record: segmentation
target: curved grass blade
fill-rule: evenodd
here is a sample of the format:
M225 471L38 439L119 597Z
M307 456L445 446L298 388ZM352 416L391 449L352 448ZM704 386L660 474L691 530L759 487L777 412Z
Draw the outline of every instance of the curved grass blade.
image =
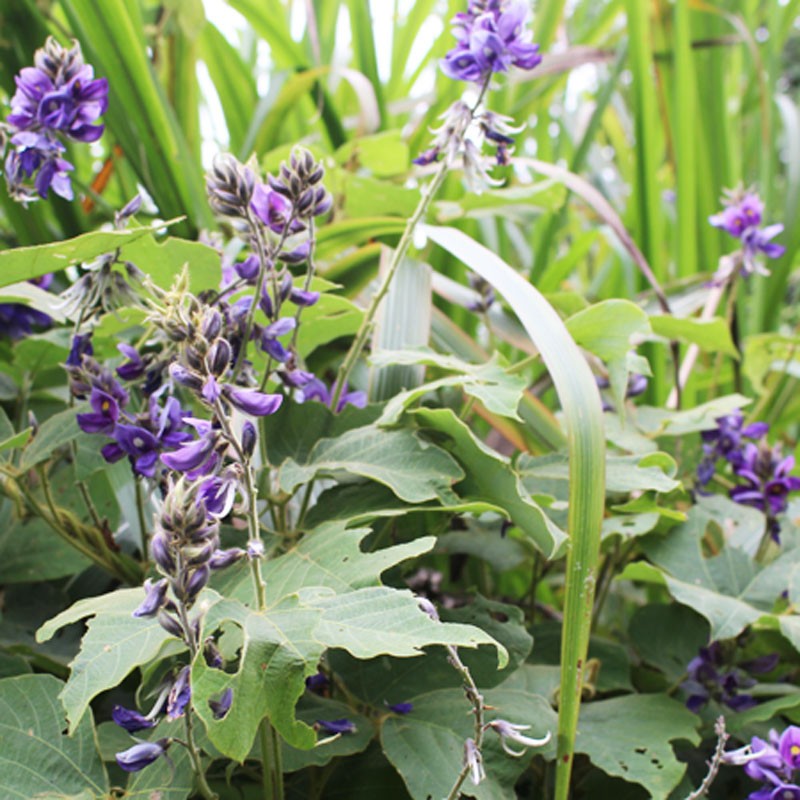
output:
M581 696L582 673L588 648L605 492L605 443L601 402L594 378L583 356L556 312L539 292L497 255L459 230L443 227L421 226L422 233L493 285L500 292L517 315L539 351L551 375L562 406L567 428L570 476L568 529L570 542L567 558L566 589L561 660L561 682L555 800L567 800Z

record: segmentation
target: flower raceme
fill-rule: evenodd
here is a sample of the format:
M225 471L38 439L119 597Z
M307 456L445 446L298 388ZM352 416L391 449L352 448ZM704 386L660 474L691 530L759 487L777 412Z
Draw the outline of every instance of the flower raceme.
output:
M452 22L454 35L458 41L456 47L449 51L441 63L442 71L451 78L482 84L493 72L506 72L513 66L530 70L541 62L538 45L532 43L532 34L526 28L529 4L524 0L470 0L467 12L458 13Z
M34 66L23 68L15 78L17 90L11 99L11 111L6 121L10 129L10 149L5 160L5 176L11 195L24 202L40 197L47 198L50 189L68 201L74 198L69 174L75 167L63 157L65 150L64 139L87 143L96 141L103 134L104 126L98 121L108 108L108 84L106 78L95 78L93 67L83 61L80 45L76 42L67 50L51 36L34 57ZM33 191L25 184L32 177L34 181Z
M710 224L723 230L731 236L740 240L742 247L734 260L727 262L718 272L716 277L719 282L729 277L737 266L742 275L746 277L756 272L763 275L770 275L769 271L757 262L757 256L763 255L771 259L779 258L785 253L785 247L771 241L783 231L783 224L777 224L761 227L764 211L764 203L755 192L740 189L728 192L723 201L725 205L723 210L709 218Z

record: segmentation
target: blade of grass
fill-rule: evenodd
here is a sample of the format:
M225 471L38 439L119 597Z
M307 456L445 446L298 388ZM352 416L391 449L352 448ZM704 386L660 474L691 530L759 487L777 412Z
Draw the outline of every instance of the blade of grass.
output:
M583 671L589 640L605 493L605 441L600 396L593 376L581 352L569 334L557 313L536 289L494 253L462 232L452 228L421 226L422 233L493 285L500 292L517 315L539 351L548 369L561 402L567 431L570 470L568 526L570 538L567 555L565 604L561 659L561 675L555 800L567 800L574 757L574 746L580 706Z

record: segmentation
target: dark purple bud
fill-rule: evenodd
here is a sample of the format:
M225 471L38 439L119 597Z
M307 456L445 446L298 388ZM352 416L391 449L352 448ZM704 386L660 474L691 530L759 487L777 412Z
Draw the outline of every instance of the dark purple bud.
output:
M232 349L228 341L224 339L217 339L206 356L206 363L209 371L218 376L222 376L228 370L232 356Z
M156 564L169 574L174 573L175 567L175 562L164 531L157 531L151 539L151 551L152 557Z
M203 319L201 331L204 339L208 342L213 342L219 335L222 329L223 320L221 314L215 309L209 309L206 313Z
M250 255L243 261L235 264L234 268L237 274L243 279L249 281L253 280L257 277L260 266L259 258L255 255Z
M137 193L117 214L117 221L120 223L125 221L136 214L141 208L143 198L141 194Z
M218 570L226 568L237 562L246 555L246 551L240 548L231 548L226 550L216 550L208 561L208 565L211 570Z
M156 727L157 721L146 717L135 710L128 709L116 704L112 710L112 720L119 726L123 728L130 733L134 733L141 730Z
M133 613L133 617L150 617L155 615L164 603L166 597L167 587L167 579L162 579L154 583L149 577L144 584L145 598L140 605Z
M94 352L91 340L91 333L87 334L78 334L73 337L69 355L66 361L66 366L77 367L81 367L83 356L92 356Z
M220 670L224 668L224 659L213 638L210 637L205 640L203 648L203 654L207 665L212 668Z
M320 292L312 291L307 291L295 288L290 291L289 300L297 306L306 307L310 307L317 303L320 297Z
M243 426L241 437L241 448L245 456L249 458L254 454L257 441L257 435L255 427L248 419Z
M137 350L133 347L124 343L118 345L117 348L129 361L119 366L116 371L118 376L124 380L134 380L140 377L145 371L145 365L143 360Z
M413 709L413 704L409 702L403 702L395 704L387 704L387 707L393 712L400 715L406 715L410 713Z
M153 763L165 753L171 743L171 739L161 739L155 742L143 742L135 745L127 750L117 753L115 756L117 762L120 767L127 772L136 772Z
M266 394L253 389L244 389L225 384L224 391L226 398L237 408L243 412L255 416L263 416L275 413L281 405L283 397L277 394Z
M182 639L186 636L182 626L178 620L163 610L158 613L158 618L159 625L171 635Z
M210 571L207 564L199 567L188 575L188 580L173 581L173 590L177 598L187 604L192 603L203 588L207 585L210 575Z
M170 376L178 383L194 391L200 390L203 383L202 378L175 361L169 367Z
M305 679L305 687L314 694L323 695L329 687L329 681L326 675L321 671L319 671L313 675L309 676Z
M440 149L437 147L433 147L421 153L417 158L413 159L413 163L420 166L426 166L431 164L437 162L440 156Z
M264 313L268 318L272 318L274 311L274 305L269 289L265 283L259 302L259 306Z
M342 735L351 734L356 731L356 727L354 723L346 718L334 720L329 721L325 720L316 720L314 727L317 730L321 730L327 733L335 735L337 734Z
M233 692L232 688L226 688L218 700L209 699L208 703L213 713L214 719L219 720L225 717L231 707L233 696Z
M173 720L177 719L184 715L187 706L191 698L190 675L190 666L184 666L178 674L171 688L167 699L166 714L168 719Z

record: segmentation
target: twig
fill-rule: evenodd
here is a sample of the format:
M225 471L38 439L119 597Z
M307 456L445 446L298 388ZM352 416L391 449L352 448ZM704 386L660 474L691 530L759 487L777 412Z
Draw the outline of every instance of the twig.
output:
M717 776L722 760L729 735L726 731L724 717L720 716L716 721L715 726L715 733L717 737L717 745L711 760L708 763L708 773L699 787L687 796L685 800L699 800L706 795Z

